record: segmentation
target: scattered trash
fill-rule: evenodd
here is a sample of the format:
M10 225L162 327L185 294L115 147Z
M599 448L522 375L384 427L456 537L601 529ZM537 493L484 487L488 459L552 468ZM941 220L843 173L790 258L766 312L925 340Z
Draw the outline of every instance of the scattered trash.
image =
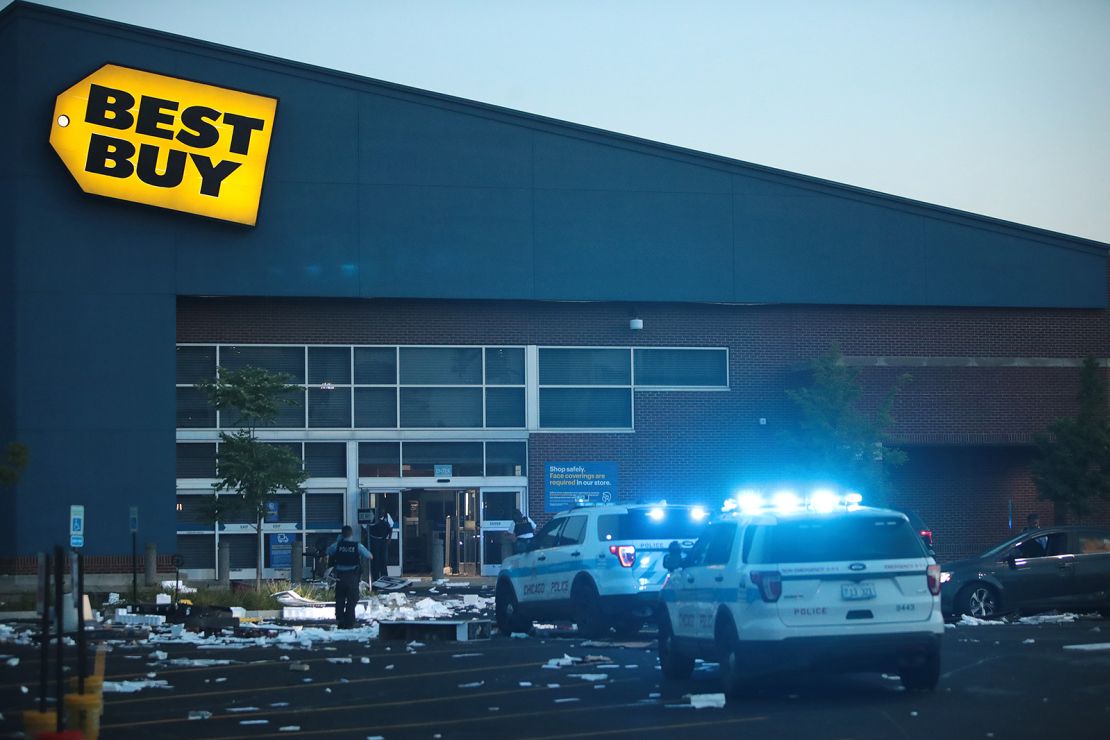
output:
M168 657L168 652L157 650L149 654L149 658L155 661L165 661Z
M608 674L601 673L599 674L570 674L570 677L577 678L581 678L582 680L591 682L604 681L608 679Z
M419 648L426 647L425 643L423 643L416 641L412 641L405 646L408 648Z
M263 719L255 719L251 720L241 720L239 724L242 725L264 725L269 723L269 720Z
M915 717L919 716L918 715L918 712L915 710L910 712L910 716Z
M1035 643L1035 639L1031 638L1029 638L1022 641L1022 644L1033 644Z
M299 672L306 672L310 670L310 666L308 664L299 662L289 663L289 670Z
M567 697L565 698L558 698L554 700L554 703L564 703L577 702L581 700L576 697Z
M712 693L710 694L693 694L688 696L690 704L694 709L713 708L724 708L726 700L724 693Z
M515 639L526 639L530 636L527 633L515 632L510 633L510 638Z
M6 662L7 667L15 667L19 665L20 661L19 657L11 657Z
M995 625L1001 624L1000 622L977 618L970 615L964 614L958 624L961 626L972 626Z
M107 599L106 603L109 605L114 605L120 602L120 593L111 592L107 595Z
M360 658L360 663L365 665L370 663L370 659L364 656Z
M1063 613L1061 614L1045 614L1019 618L1017 622L1021 624L1033 625L1038 624L1051 624L1070 623L1075 621L1079 618L1077 614L1071 613Z
M169 689L172 688L166 680L151 680L129 681L105 681L101 684L103 693L134 693L149 688Z
M386 665L384 670L393 670L395 666L394 664Z
M520 687L525 688L531 687L533 685L531 682L525 681L520 681L518 684Z
M161 586L164 591L170 592L175 590L180 594L184 594L197 593L197 588L189 586L180 581L166 580L161 582ZM108 603L114 603L110 599Z
M1095 643L1093 644L1084 644L1064 645L1063 649L1067 650L1084 651L1101 651L1110 650L1110 643Z
M475 688L480 687L485 684L483 680L475 682L459 684L457 688Z
M558 683L549 683L545 686L550 689L556 689L561 687L562 686Z
M573 657L566 654L561 658L551 658L541 667L547 669L561 669L559 668L570 666L582 661L582 658Z
M326 659L328 663L339 664L351 664L354 660L350 657L330 657Z
M251 712L260 711L258 707L252 706L248 706L244 707L230 707L225 711L232 712Z
M188 712L187 719L190 720L205 720L212 717L212 712L201 710L192 710Z
M300 731L301 727L297 725L289 725L285 726L279 727L279 732L296 732Z
M289 702L274 702L269 705L272 708L280 708L289 706Z
M478 657L482 656L482 653L461 653L459 654L453 654L451 658L463 658Z

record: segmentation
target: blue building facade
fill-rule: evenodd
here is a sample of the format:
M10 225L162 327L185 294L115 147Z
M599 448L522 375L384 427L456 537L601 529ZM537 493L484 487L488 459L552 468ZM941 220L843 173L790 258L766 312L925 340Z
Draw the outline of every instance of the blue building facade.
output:
M180 431L175 386L180 344L248 344L248 340L180 336L181 307L196 297L266 300L449 301L453 311L509 300L525 315L551 301L618 305L629 316L660 306L779 305L1030 310L1101 315L1107 307L1107 245L505 109L18 2L0 14L0 78L7 80L0 136L9 152L0 162L0 366L0 443L17 440L29 447L33 459L0 518L0 556L26 555L62 539L69 505L86 504L89 555L112 555L128 549L128 507L141 507L142 538L171 553L179 546L177 445L195 437ZM64 89L108 63L275 97L278 103L257 225L246 227L82 193L48 144L54 100ZM381 345L455 345L450 339L410 329ZM464 342L485 348L543 346L550 339L506 336ZM530 422L509 437L526 441L542 428ZM350 421L349 443L385 440L387 436L360 437ZM300 340L269 343L315 344L308 331ZM699 347L729 347L709 337Z

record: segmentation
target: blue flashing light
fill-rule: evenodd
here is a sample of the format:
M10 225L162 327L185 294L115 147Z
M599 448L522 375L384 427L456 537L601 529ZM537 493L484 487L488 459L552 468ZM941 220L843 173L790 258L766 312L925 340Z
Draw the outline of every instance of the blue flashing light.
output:
M648 517L653 521L658 522L662 521L666 515L662 507L654 507L648 511Z
M689 514L691 519L698 522L703 521L707 518L708 512L705 508L699 505L695 505L690 510Z

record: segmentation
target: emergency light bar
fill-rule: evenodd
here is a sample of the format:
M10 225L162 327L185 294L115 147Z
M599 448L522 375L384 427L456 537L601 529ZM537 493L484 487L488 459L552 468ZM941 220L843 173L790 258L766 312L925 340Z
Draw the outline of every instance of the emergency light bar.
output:
M736 496L726 499L722 508L723 512L738 511L745 514L753 514L770 511L784 513L805 511L821 513L828 513L842 507L849 509L858 507L862 501L862 496L857 492L850 491L840 494L829 488L817 488L802 497L792 489L784 489L773 490L769 495L754 489L745 489L738 492Z

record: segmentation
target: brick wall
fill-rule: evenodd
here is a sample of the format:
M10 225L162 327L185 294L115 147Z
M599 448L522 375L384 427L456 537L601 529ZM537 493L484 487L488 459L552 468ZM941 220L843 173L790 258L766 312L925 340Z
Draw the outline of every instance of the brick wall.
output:
M621 498L711 502L782 465L776 434L790 422L792 410L783 388L802 382L804 364L836 342L847 357L883 357L1104 358L1110 355L1110 313L1094 310L700 305L412 300L227 299L179 298L178 342L612 345L621 346L727 346L730 351L730 392L636 392L634 434L532 434L530 442L530 508L543 513L543 464L555 460L620 460ZM1076 367L868 367L861 369L866 401L874 403L903 371L914 376L896 402L894 437L910 448L910 461L897 479L904 499L936 529L940 553L946 557L967 556L1002 538L1008 530L999 524L1013 498L1016 518L1034 507L1048 514L1048 504L1037 505L1027 468L1032 437L1057 417L1073 412L1078 376ZM628 318L644 319L644 330L629 331Z

